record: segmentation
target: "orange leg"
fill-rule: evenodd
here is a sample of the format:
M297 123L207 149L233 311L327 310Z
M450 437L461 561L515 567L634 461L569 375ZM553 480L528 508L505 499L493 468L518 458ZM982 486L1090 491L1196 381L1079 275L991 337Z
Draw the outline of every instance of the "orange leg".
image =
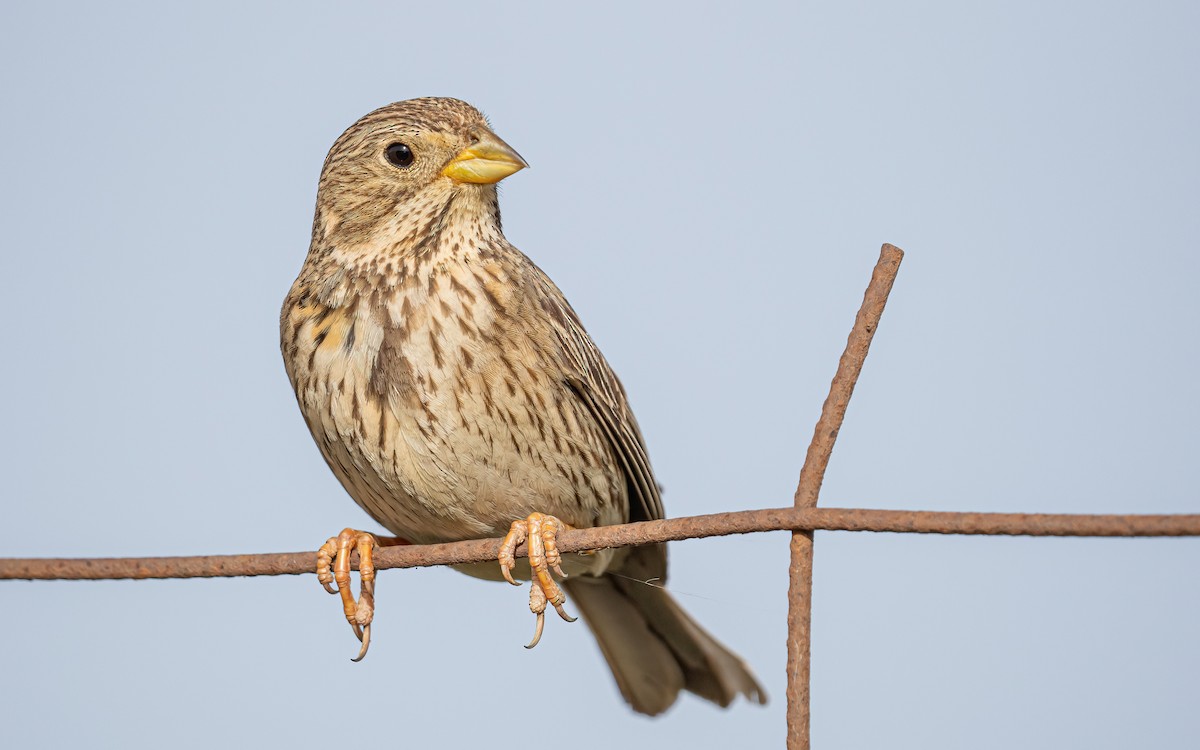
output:
M378 546L389 546L408 543L403 540L392 538L379 539L369 533L347 528L338 535L327 540L318 552L317 569L318 580L329 593L341 595L345 615L355 634L362 644L359 654L352 661L358 662L365 657L370 644L370 626L373 618L374 602L375 568L373 562L373 549ZM360 593L356 602L350 587L350 559L352 551L357 551L359 557Z
M544 613L548 602L566 622L574 622L576 618L569 616L563 607L565 596L551 574L551 569L562 578L567 577L561 568L561 556L557 548L556 537L559 532L573 528L553 516L535 512L524 519L514 521L501 546L498 561L505 579L513 585L520 585L512 578L511 571L515 564L515 550L523 542L528 542L528 555L532 576L529 607L536 616L535 633L533 639L525 648L534 648L540 640L544 626Z

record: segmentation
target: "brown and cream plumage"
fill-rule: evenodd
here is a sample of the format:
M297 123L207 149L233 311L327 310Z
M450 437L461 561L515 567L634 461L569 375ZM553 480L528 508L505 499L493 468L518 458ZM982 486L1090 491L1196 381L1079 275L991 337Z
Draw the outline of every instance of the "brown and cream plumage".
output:
M282 308L281 339L285 364L305 420L331 469L358 504L389 531L413 543L429 543L505 535L514 522L542 512L576 528L661 518L664 508L641 435L619 381L554 283L502 235L495 183L526 165L515 152L492 133L481 113L458 99L426 98L390 104L361 118L332 145L320 179L312 242L306 261ZM655 715L671 705L682 688L726 706L739 693L761 702L765 696L745 665L692 621L659 585L667 579L665 545L565 556L566 588L595 633L625 698L639 711ZM530 598L561 604L543 564ZM498 579L501 571L495 564L464 567L472 575ZM325 559L348 556L348 542L324 550ZM370 623L370 601L359 603L358 623Z

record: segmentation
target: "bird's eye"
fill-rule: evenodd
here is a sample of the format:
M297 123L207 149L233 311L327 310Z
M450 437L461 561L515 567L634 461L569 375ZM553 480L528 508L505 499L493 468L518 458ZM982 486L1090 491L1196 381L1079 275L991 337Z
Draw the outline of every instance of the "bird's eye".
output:
M402 143L392 143L386 148L385 153L387 160L396 167L405 168L409 167L414 161L414 154L408 146Z

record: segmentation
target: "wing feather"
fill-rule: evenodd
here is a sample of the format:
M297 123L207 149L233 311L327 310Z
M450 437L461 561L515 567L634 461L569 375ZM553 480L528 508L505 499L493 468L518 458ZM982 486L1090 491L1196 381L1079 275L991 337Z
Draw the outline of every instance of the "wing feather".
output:
M553 328L563 359L566 383L577 395L607 436L626 476L630 494L630 521L655 520L665 517L659 486L655 480L642 434L630 407L622 385L561 292L546 275L539 270L540 306L553 320Z

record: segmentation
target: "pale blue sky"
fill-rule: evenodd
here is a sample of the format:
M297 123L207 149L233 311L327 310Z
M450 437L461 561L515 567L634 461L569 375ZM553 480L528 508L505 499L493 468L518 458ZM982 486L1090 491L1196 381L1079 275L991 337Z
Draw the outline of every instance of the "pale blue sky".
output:
M314 547L344 526L370 524L328 472L302 423L277 352L277 309L306 252L317 176L326 150L343 128L377 105L420 95L456 96L475 103L533 166L503 184L506 234L558 281L626 384L673 516L789 504L810 433L881 242L899 244L908 254L832 460L823 505L993 511L1196 512L1200 509L1200 337L1196 336L1200 222L1200 13L1194 3L946 3L708 6L205 2L6 5L0 12L0 210L8 327L0 385L0 556L108 556L290 551ZM724 712L689 697L658 721L633 715L621 702L587 629L554 621L533 653L524 592L440 569L382 573L374 646L362 665L339 608L311 577L172 582L0 583L0 744L15 747L330 747L366 739L382 747L780 747L784 733L786 533L673 544L671 585L690 612L752 663L774 699L766 709L740 704ZM812 734L818 748L1193 748L1200 729L1200 541L935 538L821 532L816 547ZM553 718L538 740L517 736L538 715Z

